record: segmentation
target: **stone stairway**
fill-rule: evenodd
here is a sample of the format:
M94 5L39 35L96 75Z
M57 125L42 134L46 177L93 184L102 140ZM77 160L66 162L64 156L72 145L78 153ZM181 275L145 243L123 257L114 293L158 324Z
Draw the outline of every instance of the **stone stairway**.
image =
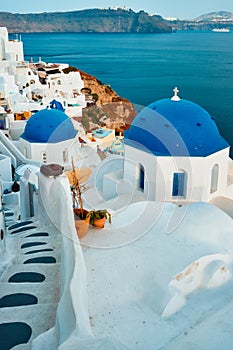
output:
M55 323L56 311L59 298L60 278L60 258L61 236L54 226L41 227L39 221L27 220L23 222L13 222L13 220L7 220L8 227L5 239L6 250L10 258L10 262L0 278L0 350L6 350L10 349L25 350L31 348L31 341L40 334L48 330L53 327ZM13 217L8 214L7 219ZM10 209L5 212L11 213Z

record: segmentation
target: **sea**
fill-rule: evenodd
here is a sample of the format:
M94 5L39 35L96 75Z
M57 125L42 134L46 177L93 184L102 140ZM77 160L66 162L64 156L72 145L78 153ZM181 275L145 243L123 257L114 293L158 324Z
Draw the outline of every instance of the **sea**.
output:
M21 35L24 46L25 60L33 59L36 63L39 58L46 62L68 63L96 77L104 83L109 85L121 96L126 98L136 105L145 106L156 100L172 96L174 87L179 87L179 97L198 103L213 116L221 133L229 143L233 146L233 32L225 33L203 32L191 32L186 31L166 34L101 33L33 33Z

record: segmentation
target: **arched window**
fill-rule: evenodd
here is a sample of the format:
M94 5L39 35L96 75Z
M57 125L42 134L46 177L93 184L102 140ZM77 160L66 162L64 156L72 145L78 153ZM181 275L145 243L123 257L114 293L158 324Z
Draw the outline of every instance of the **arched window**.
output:
M144 192L145 184L145 171L143 165L139 164L139 167L137 169L137 177L136 175L137 183L137 188L142 191Z
M218 181L219 169L219 165L217 164L215 164L212 169L211 174L211 182L210 193L213 193L217 191L218 187Z
M178 171L180 172L175 172L173 175L173 183L172 196L175 197L186 197L187 178L187 173L183 171Z
M63 161L65 164L68 160L68 152L66 148L64 151L63 149Z

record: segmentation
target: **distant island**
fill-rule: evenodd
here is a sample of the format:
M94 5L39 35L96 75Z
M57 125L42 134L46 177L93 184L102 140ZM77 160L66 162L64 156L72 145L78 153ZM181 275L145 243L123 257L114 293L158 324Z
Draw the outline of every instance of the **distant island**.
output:
M135 12L131 9L119 8L97 9L91 9L76 11L62 12L18 14L18 13L0 12L0 26L4 26L8 28L9 33L26 33L59 32L97 33L169 33L181 30L209 30L225 28L233 30L233 12L222 11L205 14L195 19L189 20L181 20L177 18L164 18L156 14L149 14L144 11Z
M160 16L156 15L150 15L144 11L134 12L133 10L120 8L114 9L108 8L110 9L91 9L79 11L45 13L15 14L12 13L0 12L0 26L4 26L8 28L9 33L51 32L81 32L88 33L92 32L99 33L109 32L118 33L124 32L129 33L164 33L172 31L172 25Z
M172 24L173 28L176 28L176 30L203 30L224 29L226 28L230 30L233 30L233 12L223 11L219 11L217 12L213 12L206 14L204 14L192 20L183 20L175 19L169 20L170 24Z

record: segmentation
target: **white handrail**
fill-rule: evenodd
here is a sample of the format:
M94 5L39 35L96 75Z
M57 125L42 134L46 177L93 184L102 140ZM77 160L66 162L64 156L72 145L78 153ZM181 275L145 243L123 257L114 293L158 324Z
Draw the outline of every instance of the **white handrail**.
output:
M0 132L0 143L2 143L3 147L3 148L8 149L4 151L9 154L5 154L11 157L12 162L13 166L17 167L18 165L25 164L32 164L38 166L40 166L40 163L30 159L26 158L17 148L9 138L6 137L4 133Z

